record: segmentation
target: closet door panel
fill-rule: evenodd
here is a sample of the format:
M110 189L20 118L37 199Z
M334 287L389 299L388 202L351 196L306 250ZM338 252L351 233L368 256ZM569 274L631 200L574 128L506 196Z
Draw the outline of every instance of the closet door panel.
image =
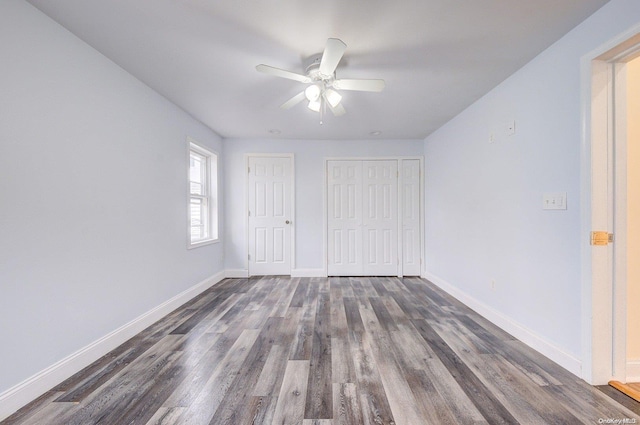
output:
M328 213L327 219L328 229L327 238L328 276L357 276L363 274L362 252L363 248L362 243L362 161L328 161L327 166L328 183L327 187Z
M421 248L420 225L420 160L416 159L401 160L401 194L402 198L401 202L402 220L402 257L403 261L402 270L404 276L419 276L421 271Z
M363 268L364 275L379 276L397 276L398 270L398 160L375 160L362 162L363 187L363 204L365 208L362 223L364 228L363 237L363 245L367 248L365 252Z

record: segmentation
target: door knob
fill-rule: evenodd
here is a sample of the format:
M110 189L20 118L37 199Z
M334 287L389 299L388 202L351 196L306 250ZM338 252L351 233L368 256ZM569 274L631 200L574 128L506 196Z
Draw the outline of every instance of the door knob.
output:
M285 221L286 224L290 224L290 221L288 220Z

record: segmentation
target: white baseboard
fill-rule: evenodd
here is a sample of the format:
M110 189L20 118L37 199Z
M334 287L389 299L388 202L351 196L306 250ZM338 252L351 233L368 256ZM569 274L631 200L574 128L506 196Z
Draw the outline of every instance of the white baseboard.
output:
M248 270L244 269L229 269L225 270L225 277L228 278L245 278L249 277Z
M325 269L291 269L291 277L326 277ZM248 270L244 269L227 269L225 272L225 278L245 278L249 277Z
M220 281L225 278L225 272L220 272L202 281L145 313L133 320L72 354L0 394L0 420L2 420L15 412L22 407L100 358L163 317Z
M634 359L632 360L628 360L626 366L626 382L640 382L640 359Z
M428 280L466 305L496 325L512 335L530 347L537 351L575 375L582 378L582 364L580 360L569 354L529 329L514 321L510 318L469 295L443 279L427 272L422 277Z
M291 276L294 277L327 277L327 275L324 269L292 269L291 272Z

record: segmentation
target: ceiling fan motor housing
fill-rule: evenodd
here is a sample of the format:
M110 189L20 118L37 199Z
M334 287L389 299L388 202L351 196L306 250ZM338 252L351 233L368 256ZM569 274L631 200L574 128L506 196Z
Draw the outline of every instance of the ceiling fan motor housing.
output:
M322 59L323 53L319 53L309 57L303 61L303 67L307 76L309 76L312 80L317 81L322 81L330 84L335 78L335 70L332 75L323 75L319 73L320 64Z
M307 58L303 61L303 67L307 75L311 75L311 73L317 74L319 69L320 64L322 57L323 53L319 53L311 56Z

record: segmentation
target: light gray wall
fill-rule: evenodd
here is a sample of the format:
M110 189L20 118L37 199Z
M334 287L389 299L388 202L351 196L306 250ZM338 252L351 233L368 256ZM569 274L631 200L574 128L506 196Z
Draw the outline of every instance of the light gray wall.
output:
M570 356L581 359L581 243L589 236L581 234L580 219L581 98L580 77L580 58L640 22L640 3L636 0L613 0L520 70L425 140L426 174L426 264L428 273L439 278L532 332ZM568 207L567 211L542 211L543 192L567 192ZM516 120L516 135L506 136L506 123ZM494 291L489 285L493 279L497 283ZM495 138L494 143L488 143L492 131Z
M25 2L18 0L0 1L0 263L0 393L67 356L224 268L222 243L187 251L186 136L191 136L212 149L221 151L221 138Z
M225 166L225 214L226 218L225 235L225 269L236 270L246 270L247 246L247 219L241 212L246 211L246 193L247 175L245 154L250 153L293 153L295 163L296 269L317 270L323 268L323 196L325 172L324 170L325 158L334 157L423 156L423 143L419 140L399 140L321 141L277 140L225 140L224 146Z

